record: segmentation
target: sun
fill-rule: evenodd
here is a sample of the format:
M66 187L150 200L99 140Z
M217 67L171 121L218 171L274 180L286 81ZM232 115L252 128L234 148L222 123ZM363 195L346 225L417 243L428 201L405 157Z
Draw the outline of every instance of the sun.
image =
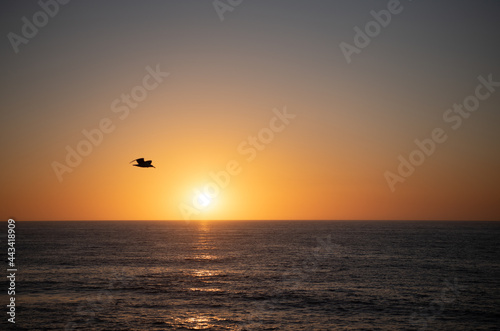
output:
M212 200L212 199L202 192L199 191L195 193L195 201L197 202L198 206L204 209L205 208L206 208L211 204Z
M184 220L193 220L212 219L221 211L220 206L220 197L218 196L218 192L211 190L209 186L205 185L186 192L185 201L178 204L178 209Z

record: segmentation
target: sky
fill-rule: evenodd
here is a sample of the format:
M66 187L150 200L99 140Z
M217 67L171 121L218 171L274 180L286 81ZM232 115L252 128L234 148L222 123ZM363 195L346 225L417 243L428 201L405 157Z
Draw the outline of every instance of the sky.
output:
M33 220L383 220L500 220L500 129L500 20L499 1L413 1L239 0L105 1L7 1L1 3L1 57L0 142L4 159L1 166L0 219ZM157 168L137 168L128 162L142 156Z

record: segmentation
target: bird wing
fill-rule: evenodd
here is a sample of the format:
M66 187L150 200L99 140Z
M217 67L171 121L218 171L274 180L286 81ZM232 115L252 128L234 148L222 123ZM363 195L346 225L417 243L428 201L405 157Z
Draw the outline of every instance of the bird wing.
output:
M144 163L144 158L139 158L134 161L137 161L138 164L140 164Z
M147 164L150 165L151 165L152 161L153 160L150 160L143 162Z

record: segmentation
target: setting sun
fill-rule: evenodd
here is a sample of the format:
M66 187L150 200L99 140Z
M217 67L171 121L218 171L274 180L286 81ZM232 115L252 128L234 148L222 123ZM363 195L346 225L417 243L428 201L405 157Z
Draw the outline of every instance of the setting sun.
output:
M207 196L207 195L203 193L198 191L195 196L194 199L195 202L196 200L196 205L200 208L204 209L208 207L211 204L212 200L212 199Z

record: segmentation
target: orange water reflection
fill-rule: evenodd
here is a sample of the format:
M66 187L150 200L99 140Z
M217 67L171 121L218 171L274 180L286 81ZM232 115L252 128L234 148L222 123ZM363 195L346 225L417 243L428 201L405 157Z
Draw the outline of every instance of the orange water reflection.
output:
M219 271L213 270L208 270L202 269L204 270L197 270L192 272L191 275L195 277L208 277L217 276L223 274Z
M195 317L181 318L176 318L175 323L176 325L184 328L198 330L215 329L218 323L216 323L225 319L218 318L214 316L199 315Z
M219 292L223 290L214 286L211 277L216 277L223 274L221 271L212 269L212 261L215 261L220 257L213 253L217 250L217 245L211 232L211 226L206 222L198 222L197 227L198 235L196 239L193 243L193 248L192 255L189 259L201 262L203 263L203 269L194 269L187 273L190 276L201 281L209 287L192 287L187 290L194 292Z
M221 289L217 288L189 288L190 291L199 292L218 292L222 291Z

